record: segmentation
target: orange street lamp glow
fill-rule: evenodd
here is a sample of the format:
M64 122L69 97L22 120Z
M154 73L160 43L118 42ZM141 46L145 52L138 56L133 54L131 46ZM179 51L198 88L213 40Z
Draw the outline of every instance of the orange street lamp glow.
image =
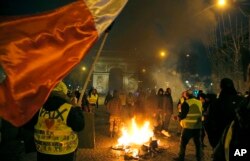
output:
M166 53L162 51L160 54L161 57L165 57L166 55Z

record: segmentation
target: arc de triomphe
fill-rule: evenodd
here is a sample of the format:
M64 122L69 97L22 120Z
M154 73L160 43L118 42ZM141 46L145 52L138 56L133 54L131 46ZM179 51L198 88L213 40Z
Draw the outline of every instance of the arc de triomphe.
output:
M93 74L93 87L97 88L98 93L103 94L107 93L109 90L114 91L112 90L117 90L121 91L122 90L125 92L134 92L137 90L138 86L138 76L136 60L122 56L101 56L96 64L95 63Z

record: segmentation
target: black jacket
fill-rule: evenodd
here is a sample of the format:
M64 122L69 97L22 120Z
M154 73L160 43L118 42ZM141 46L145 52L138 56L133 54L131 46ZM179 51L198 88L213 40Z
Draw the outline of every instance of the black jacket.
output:
M236 112L236 116L233 122L232 126L227 126L227 127L224 132L223 135L214 150L214 157L213 161L226 161L225 156L225 145L226 140L230 140L229 149L229 160L245 161L250 159L250 155L247 153L242 156L236 155L238 156L234 156L234 154L237 149L241 150L242 149L246 149L248 153L250 146L250 101L250 97L249 97L240 102L240 103L238 107L235 112ZM231 136L228 132L229 130L232 131Z
M206 123L207 124L206 126L210 127L211 132L208 132L213 136L209 136L209 138L213 138L210 141L210 143L213 148L216 146L220 139L224 131L229 124L233 121L236 116L235 110L243 98L239 96L236 94L223 94L209 107L209 111L208 116Z

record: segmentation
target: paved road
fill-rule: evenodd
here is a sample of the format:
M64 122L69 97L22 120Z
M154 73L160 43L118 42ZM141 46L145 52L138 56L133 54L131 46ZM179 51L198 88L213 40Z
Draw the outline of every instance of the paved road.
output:
M111 147L116 144L117 138L110 138L108 132L108 115L105 111L105 107L101 107L96 111L95 122L95 128L96 132L95 143L95 148L91 149L79 149L77 153L77 161L124 161L124 151L113 150ZM170 131L172 136L168 138L161 135L157 135L157 139L160 140L160 147L163 149L161 153L158 154L153 157L149 157L145 159L140 158L139 160L156 161L172 161L172 158L177 156L178 150L179 141L179 137L176 133L178 130L178 123L172 120L170 124ZM186 155L186 161L195 161L195 148L192 140L187 146ZM210 146L204 148L204 161L210 161L211 159L212 150ZM26 155L25 161L36 161L35 154ZM208 145L207 138L205 143Z

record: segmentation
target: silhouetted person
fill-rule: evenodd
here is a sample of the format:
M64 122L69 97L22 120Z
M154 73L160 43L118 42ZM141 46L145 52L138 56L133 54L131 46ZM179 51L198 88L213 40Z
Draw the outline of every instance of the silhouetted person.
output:
M128 113L128 117L131 118L134 116L135 104L135 98L132 92L129 92L126 100L127 108L126 106Z
M202 94L198 96L202 99L204 99L203 102L204 100L203 107L203 127L201 137L201 139L203 147L205 146L204 141L205 135L205 131L208 137L209 143L211 139L213 142L213 134L211 128L213 127L208 126L208 115L210 110L211 104L213 104L216 100L216 96L217 98L216 94L210 93L206 94Z
M173 101L171 93L171 89L169 88L167 88L165 94L165 108L164 113L165 111L165 117L163 125L163 130L167 131L165 132L169 131L169 125L171 117L173 113Z
M163 88L160 88L157 93L157 110L155 118L156 116L156 123L155 132L161 132L163 127L164 115L163 111L165 106L164 99L165 99L164 96L164 92Z
M107 104L113 97L111 93L111 91L108 91L107 95L106 96L104 102L105 107Z
M214 157L213 161L230 161L234 160L241 161L245 161L250 160L250 156L249 152L250 146L250 95L240 102L240 103L238 107L235 111L236 112L236 116L232 122L227 126L219 142L215 148L214 151ZM245 155L239 154L240 151L241 154L241 149L245 149L246 151ZM239 151L237 154L236 152L237 148Z
M121 120L121 113L122 105L120 97L119 99L119 95L118 91L114 90L113 97L108 103L107 106L108 111L110 114L109 122L110 124L109 130L110 132L110 137L115 137L113 136L117 135L120 130Z
M237 96L237 91L236 91L232 80L228 78L223 78L220 83L220 85L221 91L217 100L210 106L209 111L207 123L207 126L209 126L211 131L212 132L208 133L212 135L208 137L213 139L209 140L212 147L215 148L215 147L219 141L226 127L232 122L236 115L235 110L238 105L238 104L242 99L243 98L238 95Z

